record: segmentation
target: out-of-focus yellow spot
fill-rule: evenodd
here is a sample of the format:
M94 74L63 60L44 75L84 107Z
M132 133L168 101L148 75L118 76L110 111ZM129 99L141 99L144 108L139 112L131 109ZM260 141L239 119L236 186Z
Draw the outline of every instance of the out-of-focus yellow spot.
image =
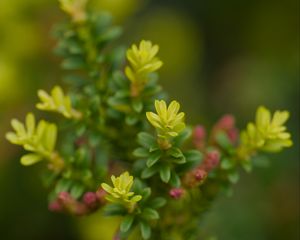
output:
M94 1L94 6L100 10L110 12L114 18L115 22L121 22L128 17L132 15L139 9L142 4L146 2L145 0L96 0L98 1Z
M160 58L164 60L165 66L161 71L162 75L166 75L179 76L186 75L185 73L195 69L195 65L199 63L199 55L201 54L202 46L202 40L199 33L199 28L186 16L179 12L167 9L158 9L160 10L150 12L145 18L141 18L139 22L141 24L137 28L137 35L143 38L151 40L160 46Z
M88 240L109 240L113 239L114 235L116 234L116 230L118 229L121 219L120 217L104 217L102 211L97 212L97 213L81 219L79 219L79 230L81 234L81 239Z
M110 240L114 239L114 237L119 227L120 223L123 219L120 217L112 216L114 217L105 216L103 215L103 211L98 211L98 212L86 217L78 219L78 223L79 227L79 231L81 235L81 239L86 240ZM139 236L140 236L139 232L136 227L127 239L130 240L140 240Z
M18 95L19 91L17 86L16 75L16 70L13 65L0 59L0 104L9 102L9 101L13 99Z

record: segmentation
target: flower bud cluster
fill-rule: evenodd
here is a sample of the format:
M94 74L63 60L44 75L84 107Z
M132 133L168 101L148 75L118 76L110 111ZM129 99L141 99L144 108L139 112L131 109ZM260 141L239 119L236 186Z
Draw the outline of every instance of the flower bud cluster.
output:
M230 115L231 114L227 114L220 118L220 119L215 125L212 132L212 138L215 139L215 138L219 132L224 132L227 136L231 143L231 144L235 145L237 142L239 136L239 132L235 125L235 120L234 116Z
M95 211L101 206L105 204L105 196L106 194L104 190L100 188L100 189L95 192L86 192L83 196L81 200L77 200L73 197L72 197L70 193L66 192L61 192L59 193L57 198L48 205L49 210L55 212L67 212L71 214L80 216L85 215L91 213Z

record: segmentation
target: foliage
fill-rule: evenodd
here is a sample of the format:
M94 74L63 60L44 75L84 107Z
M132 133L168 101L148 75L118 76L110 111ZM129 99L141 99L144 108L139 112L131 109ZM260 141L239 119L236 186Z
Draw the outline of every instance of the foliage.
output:
M225 115L213 127L208 137L203 126L186 126L183 112L179 113L180 105L177 101L173 101L167 106L167 98L158 83L158 76L156 72L162 65L162 61L157 57L159 47L145 40L125 51L124 47L115 45L114 40L120 36L121 28L111 25L110 16L104 13L97 13L87 10L87 0L60 0L61 8L69 15L70 19L56 27L54 34L59 41L54 52L63 58L62 67L68 74L64 78L64 82L69 85L69 91L65 93L60 86L55 86L49 94L41 89L38 93L41 102L36 105L39 110L56 112L64 116L56 125L42 120L36 126L34 114L28 113L25 125L17 120L12 120L12 126L16 132L7 133L6 137L11 143L23 146L25 150L31 152L21 158L22 165L31 165L43 159L48 161L47 169L44 174L44 181L49 190L49 210L79 215L91 214L100 208L104 208L104 214L124 217L115 236L126 240L137 228L141 239L176 239L196 239L201 230L198 226L200 218L220 192L230 193L233 184L239 180L239 172L241 167L248 171L252 169L255 156L260 156L261 152L276 152L291 146L292 142L284 124L289 116L288 111L276 111L272 119L269 109L258 107L255 123L249 123L246 129L239 135L233 116ZM105 183L110 176L113 186ZM155 128L156 132L151 129L149 123ZM112 174L123 173L118 177ZM57 145L57 132L59 133Z

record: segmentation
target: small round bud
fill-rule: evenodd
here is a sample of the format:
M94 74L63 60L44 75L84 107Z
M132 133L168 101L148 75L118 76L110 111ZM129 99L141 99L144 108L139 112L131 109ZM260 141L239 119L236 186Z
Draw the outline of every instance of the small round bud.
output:
M63 209L63 207L58 200L56 200L54 201L50 203L49 202L48 208L50 211L57 212L61 212Z
M235 119L232 115L228 114L226 115L225 115L219 120L217 124L218 128L225 130L228 130L234 128L235 123Z
M98 201L96 193L92 192L86 192L83 197L83 202L90 208L96 208L98 204Z
M96 192L96 195L98 200L102 205L105 204L106 200L105 197L107 194L103 188L102 190L101 186Z
M205 128L203 126L199 125L198 125L194 128L193 133L193 142L196 147L196 148L201 149L203 148L205 144L206 132Z
M169 195L174 199L180 199L184 193L184 189L180 188L173 188L169 191Z
M201 165L201 169L202 168L207 171L210 171L218 166L220 162L220 155L219 151L215 150L214 150L207 153L204 161Z
M204 170L200 168L197 169L193 172L194 174L195 179L200 182L200 181L204 180L207 176L207 172Z
M219 164L220 160L220 155L219 151L215 150L213 151L212 151L208 153L207 152L207 157L206 162L207 160L210 164L210 166L214 168Z
M67 202L72 200L72 199L71 195L67 192L60 192L58 196L58 199L62 201L63 202Z
M234 144L237 142L239 136L239 132L238 129L234 128L233 128L229 130L228 130L227 134L229 139L230 139L231 143Z

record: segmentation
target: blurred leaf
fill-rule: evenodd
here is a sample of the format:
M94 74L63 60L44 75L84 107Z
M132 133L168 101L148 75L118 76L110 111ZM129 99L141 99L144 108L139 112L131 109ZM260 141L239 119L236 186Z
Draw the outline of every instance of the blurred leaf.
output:
M22 165L27 166L34 164L42 160L44 158L41 155L37 154L27 154L23 156L22 157L20 161Z
M126 232L129 231L129 230L131 227L134 220L134 216L132 215L127 215L123 220L121 223L120 228L120 229L122 232Z
M142 221L141 223L140 221L140 228L143 239L149 239L151 235L151 230L150 226L146 223Z
M148 167L152 167L161 157L162 156L162 152L160 150L156 150L158 151L152 152L151 151L150 155L147 160L147 163L146 163Z
M171 175L171 170L169 166L167 165L162 165L160 168L160 177L163 182L168 183L170 179Z
M155 138L151 135L145 132L142 132L138 134L138 140L139 144L140 144L146 148L150 149L152 146L156 144Z
M133 155L137 157L142 157L140 158L148 157L149 155L149 151L147 149L143 148L138 148L134 150Z
M85 189L84 185L80 183L74 183L71 188L70 192L71 196L75 198L76 199L78 199L83 193Z
M157 211L151 208L145 208L142 213L142 214L146 219L150 220L154 220L159 219L159 215Z
M72 184L72 181L71 180L62 178L62 179L59 180L56 185L55 190L56 194L59 194L61 192L68 192Z
M238 182L239 178L239 173L236 171L232 171L228 174L228 178L230 182L234 184Z
M165 198L159 197L156 198L150 202L150 206L155 209L158 208L163 207L166 203L167 202Z

